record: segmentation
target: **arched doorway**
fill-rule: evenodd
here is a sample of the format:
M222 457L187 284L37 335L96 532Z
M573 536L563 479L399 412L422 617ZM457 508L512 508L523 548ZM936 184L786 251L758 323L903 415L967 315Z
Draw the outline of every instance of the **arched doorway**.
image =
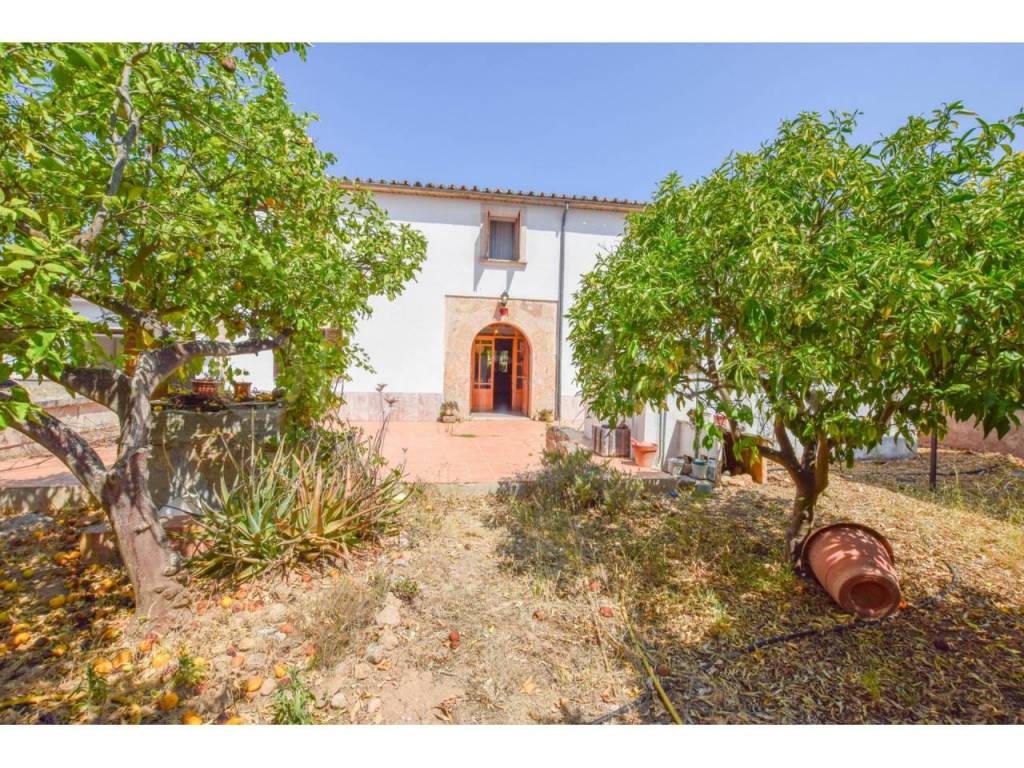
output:
M470 411L476 413L518 413L529 416L530 409L530 348L528 339L515 327L506 323L495 323L485 327L474 337L471 358L471 382Z

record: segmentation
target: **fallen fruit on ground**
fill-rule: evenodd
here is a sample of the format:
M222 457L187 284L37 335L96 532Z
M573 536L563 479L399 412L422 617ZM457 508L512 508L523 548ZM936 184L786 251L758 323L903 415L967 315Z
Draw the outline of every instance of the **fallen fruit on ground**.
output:
M203 719L195 711L189 710L184 713L181 720L182 724L189 725L199 725L203 724Z
M160 696L157 701L157 708L162 711L169 711L175 709L179 703L179 698L178 694L172 691L168 691Z
M167 651L161 651L154 655L151 661L151 667L154 669L160 669L166 666L170 662L171 656Z
M246 679L244 686L246 693L253 693L259 690L263 683L263 678L259 676L253 676Z
M600 615L605 618L611 618L613 615L613 609L608 606L602 606L599 610Z
M110 674L114 668L112 663L110 660L103 658L104 659L99 659L94 663L92 668L94 673L98 675L103 676Z

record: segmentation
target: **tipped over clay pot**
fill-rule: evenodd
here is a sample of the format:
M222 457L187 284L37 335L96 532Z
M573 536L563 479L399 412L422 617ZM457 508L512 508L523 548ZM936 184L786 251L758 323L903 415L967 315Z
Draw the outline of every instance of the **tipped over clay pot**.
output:
M880 533L869 527L858 523L847 522L828 525L812 531L805 540L802 549L802 559L825 589L842 608L862 618L875 619L888 615L898 608L901 596L898 576L894 567L894 557L891 545Z

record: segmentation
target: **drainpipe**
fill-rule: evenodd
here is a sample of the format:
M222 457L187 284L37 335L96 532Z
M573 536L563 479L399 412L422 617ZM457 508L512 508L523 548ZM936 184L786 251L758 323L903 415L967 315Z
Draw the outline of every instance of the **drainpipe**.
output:
M563 305L565 270L565 230L566 220L570 205L566 202L563 209L561 220L557 312L556 365L555 400L554 414L556 422L561 420L562 368L563 324Z

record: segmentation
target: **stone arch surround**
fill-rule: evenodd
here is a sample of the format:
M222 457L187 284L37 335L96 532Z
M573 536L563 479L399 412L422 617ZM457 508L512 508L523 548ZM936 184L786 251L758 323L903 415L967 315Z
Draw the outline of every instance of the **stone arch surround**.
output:
M544 409L554 410L555 396L555 344L557 329L557 303L553 301L514 299L508 301L508 317L499 317L497 297L477 297L445 296L445 342L444 399L456 401L463 417L470 413L470 359L474 337L486 326L500 321L517 327L530 343L531 363L530 368L531 416Z

